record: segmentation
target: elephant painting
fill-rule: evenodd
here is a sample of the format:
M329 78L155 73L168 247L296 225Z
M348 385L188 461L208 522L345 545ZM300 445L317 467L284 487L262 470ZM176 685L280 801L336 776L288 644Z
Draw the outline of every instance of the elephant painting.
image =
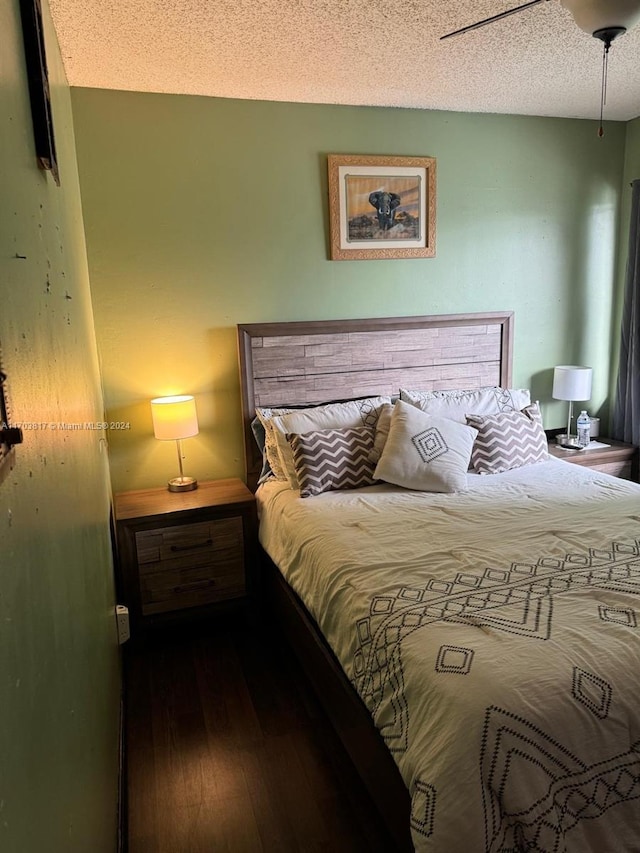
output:
M395 193L382 191L376 191L369 194L369 203L376 209L378 222L379 226L382 231L390 230L394 224L397 208L400 204L401 200L399 195Z
M356 155L330 155L328 159L329 218L331 238L331 256L333 260L424 257L433 257L435 242L435 158Z

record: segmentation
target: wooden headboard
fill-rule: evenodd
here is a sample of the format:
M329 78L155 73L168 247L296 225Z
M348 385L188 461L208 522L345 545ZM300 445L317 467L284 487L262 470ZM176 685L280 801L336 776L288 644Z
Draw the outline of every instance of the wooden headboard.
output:
M256 406L270 407L309 404L377 395L398 395L400 386L420 390L470 388L493 385L510 387L512 379L513 312L486 313L390 318L246 324L237 325L245 446L246 477L250 488L254 489L263 463L251 429Z

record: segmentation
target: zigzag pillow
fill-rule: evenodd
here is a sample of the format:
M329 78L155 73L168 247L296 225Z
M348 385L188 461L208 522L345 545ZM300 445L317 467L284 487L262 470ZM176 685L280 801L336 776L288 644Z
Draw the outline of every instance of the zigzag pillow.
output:
M291 446L295 470L300 490L300 497L304 498L320 494L325 491L352 489L371 485L376 482L373 476L375 465L370 459L374 446L375 431L364 426L344 429L330 429L300 434L287 434L286 438Z
M531 464L548 459L548 446L538 405L534 404L518 412L503 412L488 416L466 415L467 423L478 431L471 455L473 469L480 474L492 474Z
M306 434L326 430L348 429L364 427L375 430L380 413L385 405L390 405L391 397L378 396L296 410L284 415L271 418L271 428L275 437L281 466L291 487L297 490L299 486L290 445L286 438L287 434ZM380 435L380 442L384 444L384 436Z

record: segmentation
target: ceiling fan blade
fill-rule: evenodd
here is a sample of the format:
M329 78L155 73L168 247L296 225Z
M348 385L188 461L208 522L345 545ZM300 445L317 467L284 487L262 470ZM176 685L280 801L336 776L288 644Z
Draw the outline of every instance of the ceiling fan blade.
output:
M545 1L546 0L531 0L523 4L472 24L464 27L440 37L441 40L465 33L502 19Z

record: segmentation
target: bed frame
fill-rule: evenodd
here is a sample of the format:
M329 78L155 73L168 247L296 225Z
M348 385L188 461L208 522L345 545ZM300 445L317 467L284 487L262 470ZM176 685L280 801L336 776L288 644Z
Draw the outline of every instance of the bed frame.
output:
M251 429L256 406L268 407L309 404L377 395L398 395L400 387L428 390L481 387L491 385L512 386L513 312L238 325L238 341L245 443L246 481L255 490L263 461ZM366 707L350 683L307 609L263 551L261 592L266 606L299 658L326 711L387 826L397 851L413 851L410 834L411 806L409 792Z

